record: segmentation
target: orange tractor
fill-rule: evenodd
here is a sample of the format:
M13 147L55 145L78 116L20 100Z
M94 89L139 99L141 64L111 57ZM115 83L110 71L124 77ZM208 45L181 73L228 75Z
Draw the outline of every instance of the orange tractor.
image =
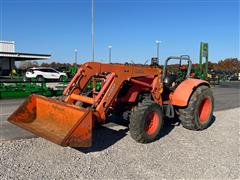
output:
M9 117L8 121L39 136L62 146L81 147L89 147L92 143L92 133L95 123L104 123L109 114L116 112L130 111L129 122L129 130L132 138L138 142L145 143L151 142L158 139L165 117L171 117L178 116L183 126L188 129L195 130L202 130L206 128L211 124L213 112L214 102L213 96L208 82L202 80L190 78L191 66L191 59L187 56L171 57L167 59L163 71L159 66L157 60L152 60L151 65L121 64L106 64L95 62L88 62L83 64L64 91L64 98L60 100L52 99L37 95L32 95ZM175 74L168 73L168 61L174 59L188 61L188 67L185 77L180 78Z

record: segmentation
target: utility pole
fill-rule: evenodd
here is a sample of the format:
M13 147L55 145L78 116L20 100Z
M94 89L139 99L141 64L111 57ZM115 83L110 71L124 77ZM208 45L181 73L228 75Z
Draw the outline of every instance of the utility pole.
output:
M73 50L75 51L75 63L77 66L77 53L78 53L77 49Z
M96 60L95 59L94 44L94 0L92 0L92 61Z
M111 63L111 62L112 56L111 58L112 54L112 51L111 53L112 47L112 45L110 45L108 46L109 52L109 63Z

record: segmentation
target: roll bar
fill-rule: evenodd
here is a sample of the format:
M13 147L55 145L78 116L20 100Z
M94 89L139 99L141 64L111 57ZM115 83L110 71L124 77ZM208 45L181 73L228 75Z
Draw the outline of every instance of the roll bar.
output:
M171 56L169 57L165 60L165 64L164 66L162 79L163 79L165 78L167 69L168 61L173 60L180 60L180 67L183 59L184 60L188 61L188 68L186 77L188 77L186 78L190 77L191 70L192 66L192 62L189 55L182 55L179 57L175 56Z

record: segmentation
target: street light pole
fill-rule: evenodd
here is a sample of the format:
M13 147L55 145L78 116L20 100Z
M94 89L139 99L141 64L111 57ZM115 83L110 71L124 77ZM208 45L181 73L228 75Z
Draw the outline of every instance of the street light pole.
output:
M112 45L110 45L108 46L109 50L109 63L111 63L111 60L112 56L111 58L112 54L111 49L112 51Z
M156 40L157 48L157 58L159 62L159 57L160 45L161 41Z
M77 49L75 49L75 63L77 66Z
M92 0L92 60L93 62L95 58L94 45L94 0Z
M157 57L159 61L159 41L157 44Z

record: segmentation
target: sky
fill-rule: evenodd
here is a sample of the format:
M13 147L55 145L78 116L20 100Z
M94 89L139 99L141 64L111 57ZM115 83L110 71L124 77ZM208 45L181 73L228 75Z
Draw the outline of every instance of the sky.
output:
M95 0L94 6L95 12L95 60L108 62L108 46L112 44L112 61L122 63L132 60L138 63L143 63L156 55L156 40L160 40L160 61L163 62L168 56L186 54L190 55L194 63L197 63L199 58L199 50L201 41L209 43L209 58L212 62L216 62L222 59L234 57L239 58L239 0L161 0ZM78 49L78 64L92 59L91 32L91 0L0 0L0 40L6 40L15 41L17 52L52 54L52 61L74 63L74 50Z

